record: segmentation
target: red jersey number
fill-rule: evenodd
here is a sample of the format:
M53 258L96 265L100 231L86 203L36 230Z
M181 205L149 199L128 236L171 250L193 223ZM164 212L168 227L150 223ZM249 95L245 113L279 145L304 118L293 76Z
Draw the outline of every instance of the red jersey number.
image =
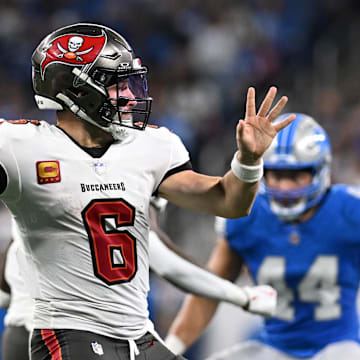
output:
M124 226L133 226L135 217L135 208L123 199L95 199L90 202L82 212L83 221L88 235L92 255L92 259L95 276L110 285L128 282L134 277L137 271L136 240L127 230L118 230Z

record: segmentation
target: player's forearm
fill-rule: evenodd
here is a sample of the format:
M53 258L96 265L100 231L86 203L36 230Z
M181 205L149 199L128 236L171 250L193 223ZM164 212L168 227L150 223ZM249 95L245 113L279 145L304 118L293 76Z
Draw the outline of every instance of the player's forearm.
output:
M176 354L183 354L190 345L196 341L207 326L213 317L218 305L217 301L192 295L187 297L180 311L174 321L165 340L165 342L169 349ZM274 314L276 307L276 292L272 287L265 285L254 287L245 287L244 289L249 300L248 311L265 316L270 316Z
M196 341L207 326L213 317L218 305L216 301L191 295L192 296L187 296L181 309L171 326L165 341L172 351L178 354L185 352L186 348L187 348ZM172 348L171 339L173 335L183 343L184 347L181 351L176 351L179 349Z
M221 180L221 185L224 190L224 215L217 215L226 218L236 218L249 215L259 187L259 181L250 183L241 181L236 177L232 171L229 171Z
M263 162L261 157L255 159L244 157L238 150L234 155L231 164L231 169L221 180L221 184L223 187L225 195L225 208L231 211L223 215L219 215L228 218L235 218L248 215L249 214L258 190L259 182L263 175Z
M227 218L236 218L246 216L250 213L253 202L257 193L259 182L244 182L237 178L231 170L223 177L213 177L200 174L190 171L183 171L185 172L175 174L164 181L159 188L159 195L180 206L188 209L216 215Z
M200 267L193 264L169 249L160 239L154 231L150 231L149 236L149 242L150 264L152 270L169 281L176 286L188 292L201 296L207 297L216 300L228 302L240 306L245 306L248 302L248 298L243 290L231 282L217 276L210 272L205 270Z
M211 212L218 216L226 218L236 218L249 215L259 187L259 181L249 182L242 181L236 176L232 170L229 170L210 190L211 196L209 196L210 200L208 205L214 208Z

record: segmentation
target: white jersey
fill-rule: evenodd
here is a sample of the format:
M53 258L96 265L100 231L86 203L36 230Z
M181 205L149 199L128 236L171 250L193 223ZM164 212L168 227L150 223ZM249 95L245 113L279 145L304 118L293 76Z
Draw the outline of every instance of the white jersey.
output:
M112 337L127 339L140 337L145 333L148 322L147 295L149 288L148 229L148 211L150 199L164 177L170 170L174 171L189 161L189 155L179 138L164 128L147 127L145 131L129 130L125 140L113 143L101 158L93 158L57 127L41 121L38 125L29 123L23 125L4 122L0 126L0 162L9 177L8 185L1 197L12 213L17 224L27 260L22 266L26 267L27 281L31 284L32 296L35 300L34 328L85 330Z
M34 308L34 302L30 295L29 290L25 283L18 264L18 256L21 256L21 251L19 248L19 243L15 241L10 244L6 257L5 271L4 275L6 281L10 287L11 295L9 307L5 316L4 321L5 326L25 326L29 332L31 331Z

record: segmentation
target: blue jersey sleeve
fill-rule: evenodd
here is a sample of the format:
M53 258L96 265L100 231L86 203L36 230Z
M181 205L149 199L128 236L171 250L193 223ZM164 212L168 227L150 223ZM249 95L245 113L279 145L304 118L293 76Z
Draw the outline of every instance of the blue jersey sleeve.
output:
M225 233L225 237L228 242L229 246L234 250L239 253L254 246L258 240L258 236L254 236L253 232L258 233L259 231L268 220L268 217L264 216L266 212L265 199L264 196L258 195L255 201L252 209L250 214L246 217L235 219L227 219L226 222Z
M342 204L344 221L348 223L351 228L358 234L360 234L360 186L353 186L339 185L333 188L339 193L339 198L338 202ZM360 242L360 235L352 237L355 242Z

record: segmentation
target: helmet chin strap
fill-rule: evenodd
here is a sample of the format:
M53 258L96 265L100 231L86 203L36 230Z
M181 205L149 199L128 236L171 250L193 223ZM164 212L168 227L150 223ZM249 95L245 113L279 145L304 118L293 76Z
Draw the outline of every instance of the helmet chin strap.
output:
M130 134L130 128L122 127L122 126L111 123L108 127L104 127L99 124L95 121L90 118L86 113L67 96L61 93L57 93L56 98L57 98L65 103L68 107L71 112L75 115L106 132L111 134L114 140L123 140L127 138ZM131 122L133 120L125 120ZM117 114L114 116L116 117L119 115Z
M131 131L131 129L129 128L125 128L118 125L112 124L110 124L108 128L103 128L104 130L108 132L113 136L114 140L123 140L129 136Z

